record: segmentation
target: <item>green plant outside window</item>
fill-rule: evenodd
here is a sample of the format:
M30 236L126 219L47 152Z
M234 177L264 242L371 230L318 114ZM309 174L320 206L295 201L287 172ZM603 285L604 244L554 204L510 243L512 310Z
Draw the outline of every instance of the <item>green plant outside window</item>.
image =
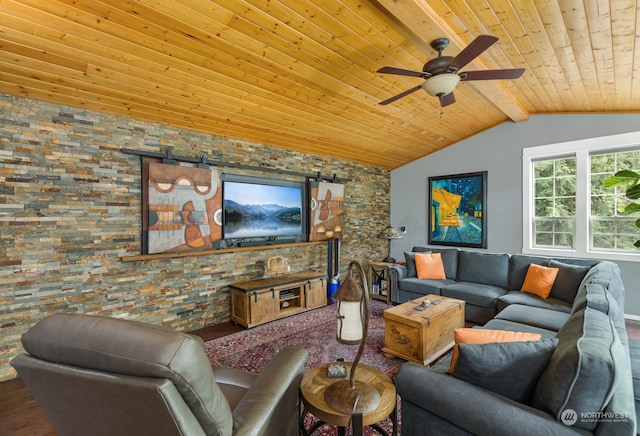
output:
M536 247L556 247L573 248L576 207L576 161L575 157L537 161L533 163L534 181L534 239Z

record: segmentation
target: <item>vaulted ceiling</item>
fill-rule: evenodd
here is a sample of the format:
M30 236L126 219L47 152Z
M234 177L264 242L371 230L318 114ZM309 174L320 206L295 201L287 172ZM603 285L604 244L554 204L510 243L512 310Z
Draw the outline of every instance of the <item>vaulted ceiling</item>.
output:
M634 0L127 0L0 0L0 92L255 142L286 149L341 158L391 170L503 122L526 122L530 114L640 112L640 8ZM480 34L494 35L500 40L460 71L506 68L526 68L523 77L513 80L460 82L455 90L456 103L441 109L438 100L421 90L385 106L377 103L422 83L421 78L376 73L384 65L420 71L425 62L436 55L429 42L442 36L451 39L444 55L455 56Z

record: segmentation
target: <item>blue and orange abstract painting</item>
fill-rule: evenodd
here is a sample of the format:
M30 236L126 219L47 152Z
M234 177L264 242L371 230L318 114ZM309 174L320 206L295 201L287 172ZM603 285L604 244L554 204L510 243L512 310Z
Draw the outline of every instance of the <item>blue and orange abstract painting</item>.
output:
M483 172L434 177L429 177L429 244L438 245L449 245L482 248L486 248L486 195L487 171Z

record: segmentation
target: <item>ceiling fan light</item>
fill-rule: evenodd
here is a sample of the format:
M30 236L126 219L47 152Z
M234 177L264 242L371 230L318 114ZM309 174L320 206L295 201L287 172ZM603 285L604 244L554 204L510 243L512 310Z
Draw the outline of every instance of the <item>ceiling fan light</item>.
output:
M421 87L430 95L433 96L447 95L453 91L460 80L460 78L457 74L451 73L443 73L431 77L425 80Z

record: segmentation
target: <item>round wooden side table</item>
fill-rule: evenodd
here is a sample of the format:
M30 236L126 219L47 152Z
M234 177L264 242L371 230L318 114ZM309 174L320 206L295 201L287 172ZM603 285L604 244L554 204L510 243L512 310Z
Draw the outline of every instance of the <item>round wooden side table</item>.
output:
M344 435L346 428L353 424L353 435L362 435L362 427L369 426L375 428L378 433L387 434L377 423L390 416L393 427L393 436L397 435L397 401L395 385L390 377L373 367L361 364L356 367L355 379L367 383L376 389L380 394L381 400L379 406L372 411L358 416L340 413L326 404L324 394L328 386L337 381L345 379L337 378L328 378L327 373L328 364L323 364L309 371L302 380L300 388L301 399L303 407L300 417L300 429L303 435L308 436L320 427L326 423L338 426L338 435ZM312 414L320 420L313 426L308 429L304 428L304 420L308 412ZM351 369L351 362L339 362L345 364L349 373Z

